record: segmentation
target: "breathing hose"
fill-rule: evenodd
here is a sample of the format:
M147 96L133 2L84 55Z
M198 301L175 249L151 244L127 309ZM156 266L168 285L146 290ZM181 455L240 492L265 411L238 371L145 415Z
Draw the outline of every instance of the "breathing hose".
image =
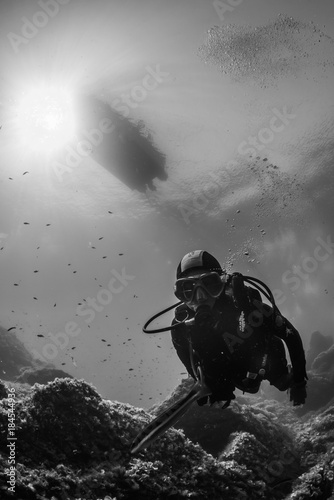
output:
M260 280L256 278L247 276L242 276L242 278L245 282L250 284L266 297L268 301L272 304L274 311L274 316L273 320L275 321L276 314L281 314L275 302L274 296L268 286ZM167 327L165 327L149 330L147 328L155 319L161 316L167 312L173 309L183 303L180 301L157 313L147 320L142 329L143 332L147 334L152 334L169 331L185 324L187 319ZM240 274L238 273L232 273L231 277L235 274Z

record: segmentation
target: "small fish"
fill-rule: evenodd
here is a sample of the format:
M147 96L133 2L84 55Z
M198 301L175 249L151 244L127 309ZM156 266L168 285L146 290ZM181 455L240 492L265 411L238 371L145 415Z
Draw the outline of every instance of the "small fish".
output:
M9 327L11 328L7 329L8 332L14 329L16 329L16 327Z

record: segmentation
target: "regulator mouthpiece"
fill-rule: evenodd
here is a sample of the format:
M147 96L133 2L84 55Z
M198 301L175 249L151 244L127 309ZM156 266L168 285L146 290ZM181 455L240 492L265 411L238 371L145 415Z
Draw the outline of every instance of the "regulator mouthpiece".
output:
M195 321L195 325L201 327L209 325L207 324L212 322L212 312L210 306L206 305L200 305L196 311L194 319Z

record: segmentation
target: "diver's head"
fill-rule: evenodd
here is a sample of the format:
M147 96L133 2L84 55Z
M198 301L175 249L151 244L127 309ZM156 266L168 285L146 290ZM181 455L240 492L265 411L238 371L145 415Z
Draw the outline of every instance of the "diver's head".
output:
M196 313L199 309L208 311L212 309L217 299L221 293L224 287L224 282L221 277L223 271L218 261L212 255L205 251L201 250L195 250L185 255L180 262L178 266L176 276L177 280L174 286L174 292L177 297Z

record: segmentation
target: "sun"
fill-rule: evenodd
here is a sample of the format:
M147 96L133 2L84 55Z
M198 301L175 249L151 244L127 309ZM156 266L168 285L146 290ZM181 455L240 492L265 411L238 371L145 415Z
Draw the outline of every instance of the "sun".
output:
M70 92L64 88L42 85L41 86L23 90L19 97L13 110L13 117L12 130L15 134L15 138L19 146L23 147L25 151L50 154L55 153L74 137L75 131L75 119L73 109L73 100Z

